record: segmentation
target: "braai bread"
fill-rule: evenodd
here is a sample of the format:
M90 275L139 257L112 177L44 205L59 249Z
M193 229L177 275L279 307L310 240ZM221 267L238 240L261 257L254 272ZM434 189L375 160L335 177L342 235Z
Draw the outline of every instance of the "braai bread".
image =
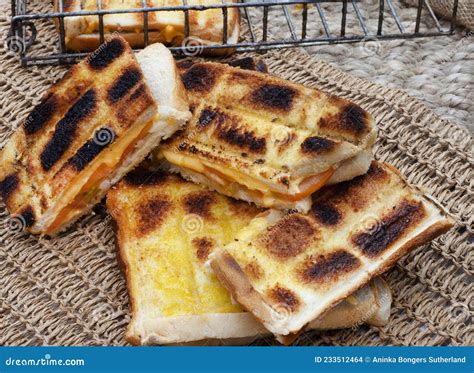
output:
M161 11L159 12L148 12L148 39L149 44L158 42L163 44L176 46L187 45L184 39L185 12L181 11ZM222 9L210 9L203 11L192 10L188 12L189 20L189 46L217 44L222 43L224 31L223 27L224 21ZM71 50L93 50L100 44L98 16L64 17L65 37L66 47ZM109 14L103 17L104 32L109 35L118 32L135 48L144 47L144 24L145 20L144 13L131 13ZM227 13L227 43L234 43L238 42L240 30L240 14L238 8L228 8ZM114 10L137 9L143 8L143 0L102 0L102 10ZM64 12L93 11L98 9L98 0L73 0L64 2ZM182 6L184 2L175 0L146 0L147 7ZM186 5L202 5L219 4L217 0L188 0ZM218 49L213 51L205 50L204 52L208 53L221 54L227 51ZM59 0L55 0L55 10L60 11ZM56 21L56 26L59 32L59 23Z
M178 65L184 85L187 91L193 116L185 130L177 134L158 149L158 156L167 160L172 170L180 172L184 177L207 186L223 194L262 206L281 209L294 208L306 212L311 205L310 194L325 185L347 180L366 172L372 158L371 149L376 137L376 126L370 114L351 102L262 73L216 63L183 63Z
M207 257L217 247L229 242L248 222L262 211L254 206L241 201L237 201L210 191L201 186L184 180L177 175L141 167L131 172L107 193L107 209L115 221L119 256L124 265L131 306L131 318L126 337L129 342L142 345L153 344L200 343L227 344L244 343L268 332L264 327L232 300L228 292L219 282L207 263ZM312 323L309 327L321 329L346 327L376 320L387 320L390 313L390 290L383 280L379 280L350 296L325 315Z
M53 235L85 213L104 196L105 192L127 172L143 159L160 140L173 134L189 117L185 95L172 56L164 46L155 44L139 53L136 58L125 40L116 36L74 67L46 93L40 104L34 108L22 126L18 128L0 153L0 190L10 213L32 232Z
M454 223L439 206L407 184L393 167L373 161L367 174L336 185L326 187L314 194L312 208L308 214L295 213L287 214L273 210L254 219L247 227L240 231L235 240L222 248L216 249L210 257L212 267L224 286L229 290L235 300L252 313L272 332L279 335L286 335L297 332L371 279L385 271L403 255L415 247L423 244L448 230ZM275 318L275 314L286 315Z

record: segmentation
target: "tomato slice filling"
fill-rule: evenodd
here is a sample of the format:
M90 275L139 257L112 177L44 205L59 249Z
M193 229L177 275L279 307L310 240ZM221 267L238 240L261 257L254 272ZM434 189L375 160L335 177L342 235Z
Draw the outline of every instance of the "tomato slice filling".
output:
M147 135L152 126L153 122L152 121L147 123L139 133L125 148L120 157L117 158L110 164L104 161L98 165L85 184L81 188L72 201L60 211L53 222L49 226L46 231L46 234L51 235L61 226L61 224L71 216L87 207L91 200L93 200L98 190L94 188L107 177L116 165L121 163L133 150L138 142ZM115 152L111 153L113 160L113 157Z
M300 192L295 194L281 193L272 191L268 192L268 196L274 196L279 199L294 202L304 199L324 186L333 174L335 170L331 168L319 174L313 175L306 178L299 184L299 188ZM204 166L205 171L209 174L207 176L225 187L234 182L238 183L238 181L231 178L227 175L209 166ZM249 193L254 195L256 197L261 198L265 196L265 193L257 190L251 190L247 188Z
M299 188L300 192L295 194L289 194L273 193L280 196L282 198L291 201L298 201L307 197L323 187L334 173L334 169L329 169L319 174L310 176L306 178L299 184Z

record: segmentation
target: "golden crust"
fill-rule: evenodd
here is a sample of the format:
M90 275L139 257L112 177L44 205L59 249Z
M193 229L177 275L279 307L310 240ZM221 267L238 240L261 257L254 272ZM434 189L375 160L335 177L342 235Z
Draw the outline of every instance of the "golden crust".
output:
M297 332L306 324L323 313L376 276L384 272L410 250L444 233L453 226L453 222L441 208L412 188L390 167L374 161L368 173L353 180L326 188L315 194L312 209L307 215L291 214L274 221L270 215L256 218L238 236L235 241L213 254L211 264L224 285L241 305L252 312L268 329L277 334L286 335ZM281 242L274 242L271 249L265 245L275 226L290 227L284 236L292 237L291 256L274 255L284 249L289 250L287 245L281 249L277 249ZM291 291L298 300L296 308L291 298L276 300L266 295L275 283ZM304 218L310 223L313 234L311 244L305 234L309 228L298 225L288 226L287 219ZM258 265L265 274L256 280L245 270L250 262Z

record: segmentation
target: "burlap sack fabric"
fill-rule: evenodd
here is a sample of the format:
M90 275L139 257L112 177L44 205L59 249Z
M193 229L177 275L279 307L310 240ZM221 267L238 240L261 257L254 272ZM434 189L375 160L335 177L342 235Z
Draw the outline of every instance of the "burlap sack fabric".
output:
M460 24L471 30L474 29L474 0L458 0L458 8L456 17L456 21ZM437 14L445 19L451 19L451 17L453 12L454 0L429 0L429 3ZM418 4L418 0L406 0L407 3L413 5Z
M264 58L273 74L353 100L373 114L379 126L379 138L376 148L376 157L399 168L411 183L418 185L441 202L457 220L457 225L446 235L406 256L386 276L394 295L390 323L383 328L363 326L352 329L324 332L312 332L302 335L296 343L302 345L457 345L474 343L474 329L471 318L474 302L472 277L474 273L473 228L473 140L466 131L438 117L419 102L402 92L385 88L350 76L321 61L313 60L298 49L266 53ZM126 285L117 264L113 231L103 205L55 239L40 238L19 231L1 203L0 210L0 345L125 345L124 332L129 318ZM45 90L67 70L57 66L21 68L15 56L2 49L0 71L0 145L4 144L13 130L20 124ZM48 47L48 31L54 39L53 27L45 25L35 47L38 51ZM1 36L5 37L8 27L7 6L3 4L0 17ZM274 343L270 340L257 340L255 344Z

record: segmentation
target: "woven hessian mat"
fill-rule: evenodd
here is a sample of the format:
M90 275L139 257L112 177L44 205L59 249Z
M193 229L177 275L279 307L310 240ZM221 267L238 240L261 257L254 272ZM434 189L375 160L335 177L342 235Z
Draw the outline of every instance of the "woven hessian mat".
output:
M473 197L473 140L466 131L440 118L418 101L399 91L391 90L350 76L321 61L313 60L301 51L295 49L268 53L263 56L273 74L353 100L374 115L379 127L379 139L376 146L376 157L399 168L410 182L423 188L442 203L457 220L457 225L448 234L410 253L385 275L393 291L393 304L390 322L384 327L369 327L364 325L354 329L306 333L296 341L301 345L461 345L474 344L474 330L472 326L474 254L472 243ZM103 206L97 206L94 213L82 219L66 232L54 239L39 238L20 231L13 225L2 202L0 206L0 345L125 345L124 332L129 319L126 285L117 264L113 230ZM41 67L21 68L16 57L2 49L0 69L0 145L4 144L11 133L23 120L44 91L65 72L66 67ZM0 34L5 37L8 24L5 7L0 14ZM275 343L269 340L257 340L255 344Z

